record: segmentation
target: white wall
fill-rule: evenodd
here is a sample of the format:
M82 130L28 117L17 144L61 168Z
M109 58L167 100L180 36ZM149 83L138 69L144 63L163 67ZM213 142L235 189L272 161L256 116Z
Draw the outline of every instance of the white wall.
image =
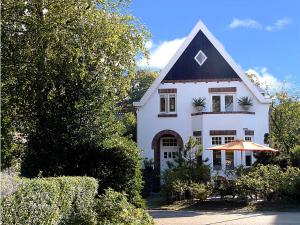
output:
M243 82L237 81L231 81L229 82L217 82L177 83L170 83L160 84L159 89L168 88L177 88L177 117L158 117L159 111L159 95L157 89L151 96L144 106L140 107L137 112L137 139L138 147L145 151L140 153L142 157L153 158L154 153L151 145L153 137L160 131L168 129L173 130L180 134L184 143L192 136L194 130L202 130L204 150L211 146L211 138L209 135L209 130L237 130L236 138L244 138L244 132L243 128L247 128L254 131L254 141L263 145L264 134L268 132L268 114L269 104L261 104L244 84ZM250 96L253 100L253 105L250 110L256 113L254 114L207 114L192 116L190 114L196 111L192 105L193 98L206 97L207 108L203 111L210 111L210 94L207 89L216 87L237 87L236 97L234 104L234 111L242 111L241 107L237 104L237 98L244 96ZM203 157L212 158L212 151L205 150Z

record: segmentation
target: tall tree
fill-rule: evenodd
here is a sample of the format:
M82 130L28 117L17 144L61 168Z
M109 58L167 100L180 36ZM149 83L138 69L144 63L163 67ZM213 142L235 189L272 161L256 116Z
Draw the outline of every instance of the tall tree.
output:
M279 148L283 152L289 154L292 149L297 145L300 145L300 103L299 99L296 95L292 96L285 91L281 91L276 94L276 99L272 105L272 109L270 117L271 128L270 133L270 137L271 143L274 147Z
M76 166L80 168L80 157L87 158L90 149L101 149L114 148L125 130L123 124L116 116L121 107L119 103L126 97L131 85L138 57L146 52L144 46L148 33L141 23L128 13L128 1L108 0L97 1L91 0L72 1L42 0L25 1L3 0L1 10L2 18L1 22L2 52L2 128L3 137L2 146L7 154L2 160L8 167L10 163L11 146L15 143L16 137L26 142L22 168L25 176L37 176L40 172L44 176L51 176L71 173ZM132 150L127 153L126 158L129 154L137 154L137 148L131 143ZM132 163L133 173L137 173L135 169L139 165ZM76 154L78 160L69 160Z

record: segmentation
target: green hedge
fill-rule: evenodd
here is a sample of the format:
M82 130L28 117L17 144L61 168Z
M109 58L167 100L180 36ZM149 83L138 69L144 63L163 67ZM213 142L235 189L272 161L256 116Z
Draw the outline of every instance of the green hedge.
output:
M153 224L153 220L145 210L136 207L128 202L126 194L116 192L111 189L106 190L105 194L98 197L96 196L98 185L96 179L87 177L66 177L46 178L24 179L6 176L0 181L3 187L1 201L2 206L1 209L2 220L1 224L9 225L14 224L38 225L67 224L85 225L94 224L130 224L134 225L141 224ZM8 190L12 187L12 191Z
M2 224L96 224L96 215L93 209L94 199L97 192L98 183L95 179L87 177L59 177L57 178L20 179L20 186L11 194L2 198L2 205L1 209L2 219Z

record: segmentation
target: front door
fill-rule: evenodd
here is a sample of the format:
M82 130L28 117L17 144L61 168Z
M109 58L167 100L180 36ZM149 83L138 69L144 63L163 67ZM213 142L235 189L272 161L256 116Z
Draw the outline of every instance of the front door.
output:
M161 175L164 170L169 168L168 165L169 164L176 164L175 159L178 154L178 143L176 138L172 137L162 137L160 141L160 165Z

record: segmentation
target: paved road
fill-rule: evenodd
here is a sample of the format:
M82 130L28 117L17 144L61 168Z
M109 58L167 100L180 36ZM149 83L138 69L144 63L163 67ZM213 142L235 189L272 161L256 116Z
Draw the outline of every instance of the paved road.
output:
M300 225L300 213L284 212L267 212L251 213L217 212L209 212L187 211L155 210L151 210L150 213L153 217L156 224L161 225L255 225Z

